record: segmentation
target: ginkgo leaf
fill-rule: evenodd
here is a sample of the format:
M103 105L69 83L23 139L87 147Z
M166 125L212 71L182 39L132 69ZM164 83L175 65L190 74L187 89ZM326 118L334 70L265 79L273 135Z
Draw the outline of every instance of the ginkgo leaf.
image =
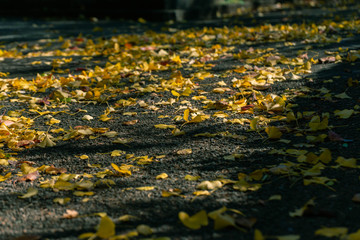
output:
M314 206L315 204L314 199L310 199L304 206L294 211L295 212L291 212L290 211L289 216L294 217L298 217L302 216L305 210L310 206Z
M99 238L106 239L111 237L115 235L115 225L113 221L107 216L102 216L104 217L101 217L100 223L98 226L98 228L96 234Z
M187 175L183 178L185 178L185 180L192 181L196 181L200 179L202 177L198 176L195 176Z
M48 134L46 134L45 139L44 137L43 141L36 145L43 148L48 147L52 147L56 145L56 143L51 140Z
M236 227L236 225L235 218L233 217L228 214L219 214L215 217L214 222L214 230L218 230L231 226Z
M53 201L54 203L58 203L62 205L64 205L68 203L71 199L72 198L54 198Z
M185 131L183 131L177 128L174 128L172 131L173 136L181 136L186 134Z
M164 173L162 173L156 176L156 178L157 180L162 179L168 178L168 174Z
M125 151L119 150L113 150L110 155L112 156L110 157L115 157L120 156L126 153Z
M127 215L123 215L118 218L119 221L126 222L133 220L137 220L139 219L138 217L126 214Z
M164 129L170 129L168 128L173 129L177 127L174 125L160 124L154 125L155 128Z
M335 110L334 112L335 116L337 116L342 119L347 119L351 117L354 112L354 110L352 109L345 109L343 110Z
M179 212L178 216L181 222L187 227L194 230L200 229L203 226L207 226L208 224L208 219L206 211L202 210L190 217L187 213L183 212Z
M206 196L210 195L210 192L207 190L201 190L199 191L195 191L194 190L193 195L198 196Z
M268 135L269 139L278 139L282 136L282 132L279 130L280 129L274 126L269 126L271 127L267 127L265 130Z
M344 91L343 93L335 95L334 96L334 97L342 99L351 99L350 95L349 97Z
M346 238L348 240L359 240L360 238L360 228L358 231L347 235Z
M38 190L36 188L30 187L27 189L27 193L24 194L20 196L17 197L21 198L25 199L23 198L29 198L34 196L38 194Z
M127 166L123 167L120 167L114 163L111 163L111 165L118 174L125 176L129 176L131 175L131 171L129 170Z
M94 119L91 115L84 115L82 118L82 120L85 120L90 121Z
M351 168L355 168L359 167L357 165L357 159L353 158L346 159L346 158L340 156L334 161L337 162L340 166L345 167Z
M330 161L331 163L332 157L331 152L330 150L326 148L326 150L325 148L321 154L320 153L319 160L325 164L329 163Z
M215 189L220 188L224 185L218 180L214 180L216 181L204 181L197 185L196 187L197 189L206 190L213 190Z
M180 149L182 150L178 150L176 153L179 155L185 155L192 154L192 149Z
M341 237L347 234L348 230L346 227L324 227L315 231L315 235L319 235L327 237Z
M265 240L265 238L261 232L260 230L256 229L255 228L254 235L254 240Z
M135 188L136 190L145 191L150 191L155 189L155 187L153 186L145 186L143 187L139 187Z
M189 120L189 116L190 110L188 109L187 108L184 112L184 116L183 117L186 122L190 121Z
M137 232L142 235L147 236L152 234L153 232L153 231L149 226L142 224L140 226L139 224L136 228Z

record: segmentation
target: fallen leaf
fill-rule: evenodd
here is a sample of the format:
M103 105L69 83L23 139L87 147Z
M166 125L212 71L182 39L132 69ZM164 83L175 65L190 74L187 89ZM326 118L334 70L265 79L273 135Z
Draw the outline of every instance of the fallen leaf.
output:
M164 129L170 129L168 128L173 129L177 127L174 125L160 124L154 125L155 128Z
M168 174L164 173L162 173L156 176L156 178L157 180L162 179L168 178Z
M143 187L139 187L135 188L136 190L145 191L150 191L155 189L155 187L153 186L145 186Z
M348 230L346 227L324 227L315 231L315 235L318 235L332 238L333 237L340 237L338 238L345 236L347 234Z
M271 127L267 127L265 130L268 135L269 139L278 139L282 136L282 132L279 130L280 129L274 126L269 126Z
M202 177L198 176L195 176L187 175L183 178L185 178L185 180L192 181L196 181L200 179Z
M255 228L254 235L254 240L265 240L265 238L261 232L260 230L256 229Z
M181 222L187 227L194 230L200 229L203 226L207 226L208 224L208 219L206 211L202 210L190 217L186 212L179 212L178 216Z
M85 120L89 121L93 120L93 117L89 115L84 115L82 118L82 120Z
M354 112L354 110L352 109L345 109L343 110L335 110L334 112L335 116L337 116L342 119L347 119L351 117Z
M25 198L29 198L34 196L38 194L38 190L36 188L30 187L27 189L27 193L26 193L22 195L17 197L24 199Z
M137 232L142 235L147 236L152 234L153 232L153 231L149 226L142 224L140 226L139 224L136 228Z
M63 218L70 219L78 217L79 213L75 210L72 210L68 209L67 208L66 213L63 214L62 217Z
M192 154L192 149L180 149L182 150L178 150L176 153L179 155L185 155Z
M71 199L72 198L54 198L53 201L54 203L58 203L62 205L64 205L68 203Z
M48 134L46 134L45 139L44 137L43 141L36 145L43 148L48 147L52 147L56 145L57 144L53 142L50 138Z
M134 120L122 122L122 125L127 126L135 125L139 120L136 119Z
M98 226L97 233L96 231L96 236L103 239L107 239L115 235L115 226L114 222L106 215L101 217L100 223Z
M197 185L196 188L202 190L212 190L217 189L222 187L223 185L220 180L217 180L213 181L204 181Z

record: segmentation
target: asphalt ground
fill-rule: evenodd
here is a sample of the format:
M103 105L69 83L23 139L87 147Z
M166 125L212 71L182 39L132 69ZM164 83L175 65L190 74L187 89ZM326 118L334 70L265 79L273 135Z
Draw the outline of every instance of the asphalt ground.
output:
M290 239L328 239L314 232L323 227L345 227L350 234L358 230L360 207L354 197L359 191L359 170L355 163L359 155L359 120L358 107L360 96L358 82L360 76L358 55L360 47L358 8L351 6L346 8L289 10L203 22L171 23L166 24L124 21L79 21L1 20L0 27L2 85L2 146L0 208L0 239L77 239L81 234L93 232L88 237L104 236L96 229L102 217L109 239L135 238L166 239L260 239L259 231L269 240L284 235ZM228 225L225 229L214 230L214 220L209 218L209 224L197 230L186 228L178 216L181 211L193 215L203 210L209 213L225 206L229 210L214 217L218 224ZM332 161L322 166L308 162L299 164L302 150L321 155L325 148L332 152ZM274 102L264 109L256 105L265 96L286 96L286 109L277 110ZM323 121L329 112L329 125L317 131L309 131L309 122L317 115ZM247 75L257 77L262 84L238 87L233 84ZM281 139L269 139L264 129L267 125L282 130ZM185 122L184 115L186 109L190 109L190 118L209 115L198 123ZM295 121L273 120L290 112L302 114ZM334 110L354 109L350 118L337 118ZM237 110L231 107L234 101L244 99L248 102ZM156 69L144 66L153 58L161 64ZM106 221L106 214L116 226L116 234L111 234L112 224ZM257 116L262 116L254 129L249 123ZM185 134L176 137L172 132L174 126ZM285 62L284 58L299 61L299 55L304 63ZM348 165L339 163L338 156L349 160ZM290 213L302 207L303 211L297 217ZM23 195L34 187L34 196ZM211 186L199 187L204 181L210 181ZM329 129L344 138L330 136ZM349 237L342 229L337 236ZM116 73L113 66L119 62L121 66ZM158 128L157 124L166 124L169 129ZM303 66L312 59L310 69ZM265 84L260 78L270 75ZM113 164L123 168L117 171ZM47 135L52 141L43 140Z

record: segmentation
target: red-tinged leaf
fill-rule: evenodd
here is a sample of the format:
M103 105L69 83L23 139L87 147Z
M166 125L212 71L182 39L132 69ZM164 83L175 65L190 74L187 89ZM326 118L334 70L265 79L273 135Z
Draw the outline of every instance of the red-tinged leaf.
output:
M136 119L134 120L122 122L122 125L127 126L135 125L139 120Z
M67 171L66 168L57 168L52 165L51 166L45 169L45 172L48 174L55 174L53 175L64 173Z
M21 177L16 181L20 182L27 181L32 181L36 180L39 176L39 172L37 171L33 172L32 172Z

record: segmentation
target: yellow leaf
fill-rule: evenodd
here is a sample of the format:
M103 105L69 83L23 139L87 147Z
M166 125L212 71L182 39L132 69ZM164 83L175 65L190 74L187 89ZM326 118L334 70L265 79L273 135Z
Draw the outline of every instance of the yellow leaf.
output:
M332 159L331 152L330 150L326 148L326 150L325 148L321 154L320 153L319 160L325 164L329 163Z
M133 142L133 139L129 138L118 138L113 141L112 142L112 143L123 144L125 145L129 143Z
M334 112L335 116L337 116L342 119L347 119L351 117L351 116L354 112L354 110L352 109L346 109L342 110L335 110Z
M206 196L210 195L210 192L206 190L199 190L201 191L196 191L192 193L196 196Z
M290 211L289 216L294 217L298 217L302 216L304 212L308 207L309 206L313 206L315 205L314 200L315 199L310 199L302 208L298 209L293 212L291 212Z
M129 215L123 215L119 217L118 220L123 222L127 222L133 220L138 220L139 218L135 216Z
M82 197L83 196L92 196L96 193L92 192L88 192L80 191L77 191L73 192L73 195Z
M205 210L202 210L190 217L187 213L183 212L179 212L178 216L182 223L187 227L191 229L196 230L201 228L201 226L207 226L208 224L208 219L207 214Z
M100 238L106 239L111 237L115 235L115 225L111 219L107 216L103 216L102 218L101 216L101 220L97 230L96 235Z
M275 200L281 200L282 198L282 196L280 195L273 195L271 196L270 196L268 200L270 201Z
M190 121L187 123L199 123L204 121L210 117L211 116L205 115L198 115Z
M174 129L177 127L174 125L160 124L154 125L155 128L163 129L167 129L172 128L170 129Z
M114 138L118 133L115 131L110 131L103 134L103 135L109 138Z
M136 190L145 191L150 191L156 188L153 186L145 186L143 187L137 187Z
M265 238L261 232L260 230L256 229L255 228L254 235L254 240L265 240Z
M184 112L184 116L183 117L186 122L190 121L189 120L189 116L190 110L188 109L187 108Z
M359 240L360 238L360 230L357 231L357 232L349 234L346 239L349 240Z
M253 131L257 131L257 124L259 120L258 118L253 118L250 122L250 129Z
M138 233L145 236L150 235L154 232L153 231L149 226L142 224L140 225L138 225L136 229Z
M195 176L187 175L183 178L185 178L185 180L192 181L196 181L200 179L202 177L198 176Z
M187 134L184 132L186 131L181 131L180 129L176 128L175 127L172 131L173 136L179 136Z
M111 153L111 157L121 156L122 155L126 153L125 151L119 150L113 150Z
M357 160L354 158L345 159L345 158L340 156L336 159L335 163L336 161L340 166L344 167L353 168L357 168Z
M62 205L66 204L67 203L72 199L70 198L57 198L53 199L54 204L55 203L58 203Z
M261 188L261 184L253 183L254 184L246 182L244 179L242 179L238 181L233 185L234 190L235 189L243 192L248 191L256 191L260 189Z
M345 227L332 227L330 228L324 227L315 231L315 235L319 235L327 237L341 237L347 234L348 229Z
M298 240L300 239L300 235L287 235L283 236L279 236L275 237L278 239L276 240Z
M319 116L316 116L312 117L312 118L309 123L309 126L312 131L323 130L327 128L328 126L328 117L324 117L322 121L320 121L320 117Z
M80 159L84 160L89 159L88 155L83 155L79 156Z
M125 165L120 167L114 163L111 163L111 165L120 175L129 176L131 175L131 171L129 169L128 165Z
M173 96L178 97L182 96L177 92L174 90L171 91L171 92Z
M26 198L29 198L35 196L38 192L39 191L35 188L31 187L29 187L27 191L28 192L22 195L23 196L17 196L20 198L24 198L22 199Z
M168 174L164 173L162 173L156 176L156 178L157 180L162 179L164 179L168 177Z
M180 149L182 150L178 150L176 153L179 155L187 155L192 153L192 149Z
M274 126L269 126L271 127L267 127L265 130L268 135L269 139L278 139L282 136L282 132L279 130L280 129Z

